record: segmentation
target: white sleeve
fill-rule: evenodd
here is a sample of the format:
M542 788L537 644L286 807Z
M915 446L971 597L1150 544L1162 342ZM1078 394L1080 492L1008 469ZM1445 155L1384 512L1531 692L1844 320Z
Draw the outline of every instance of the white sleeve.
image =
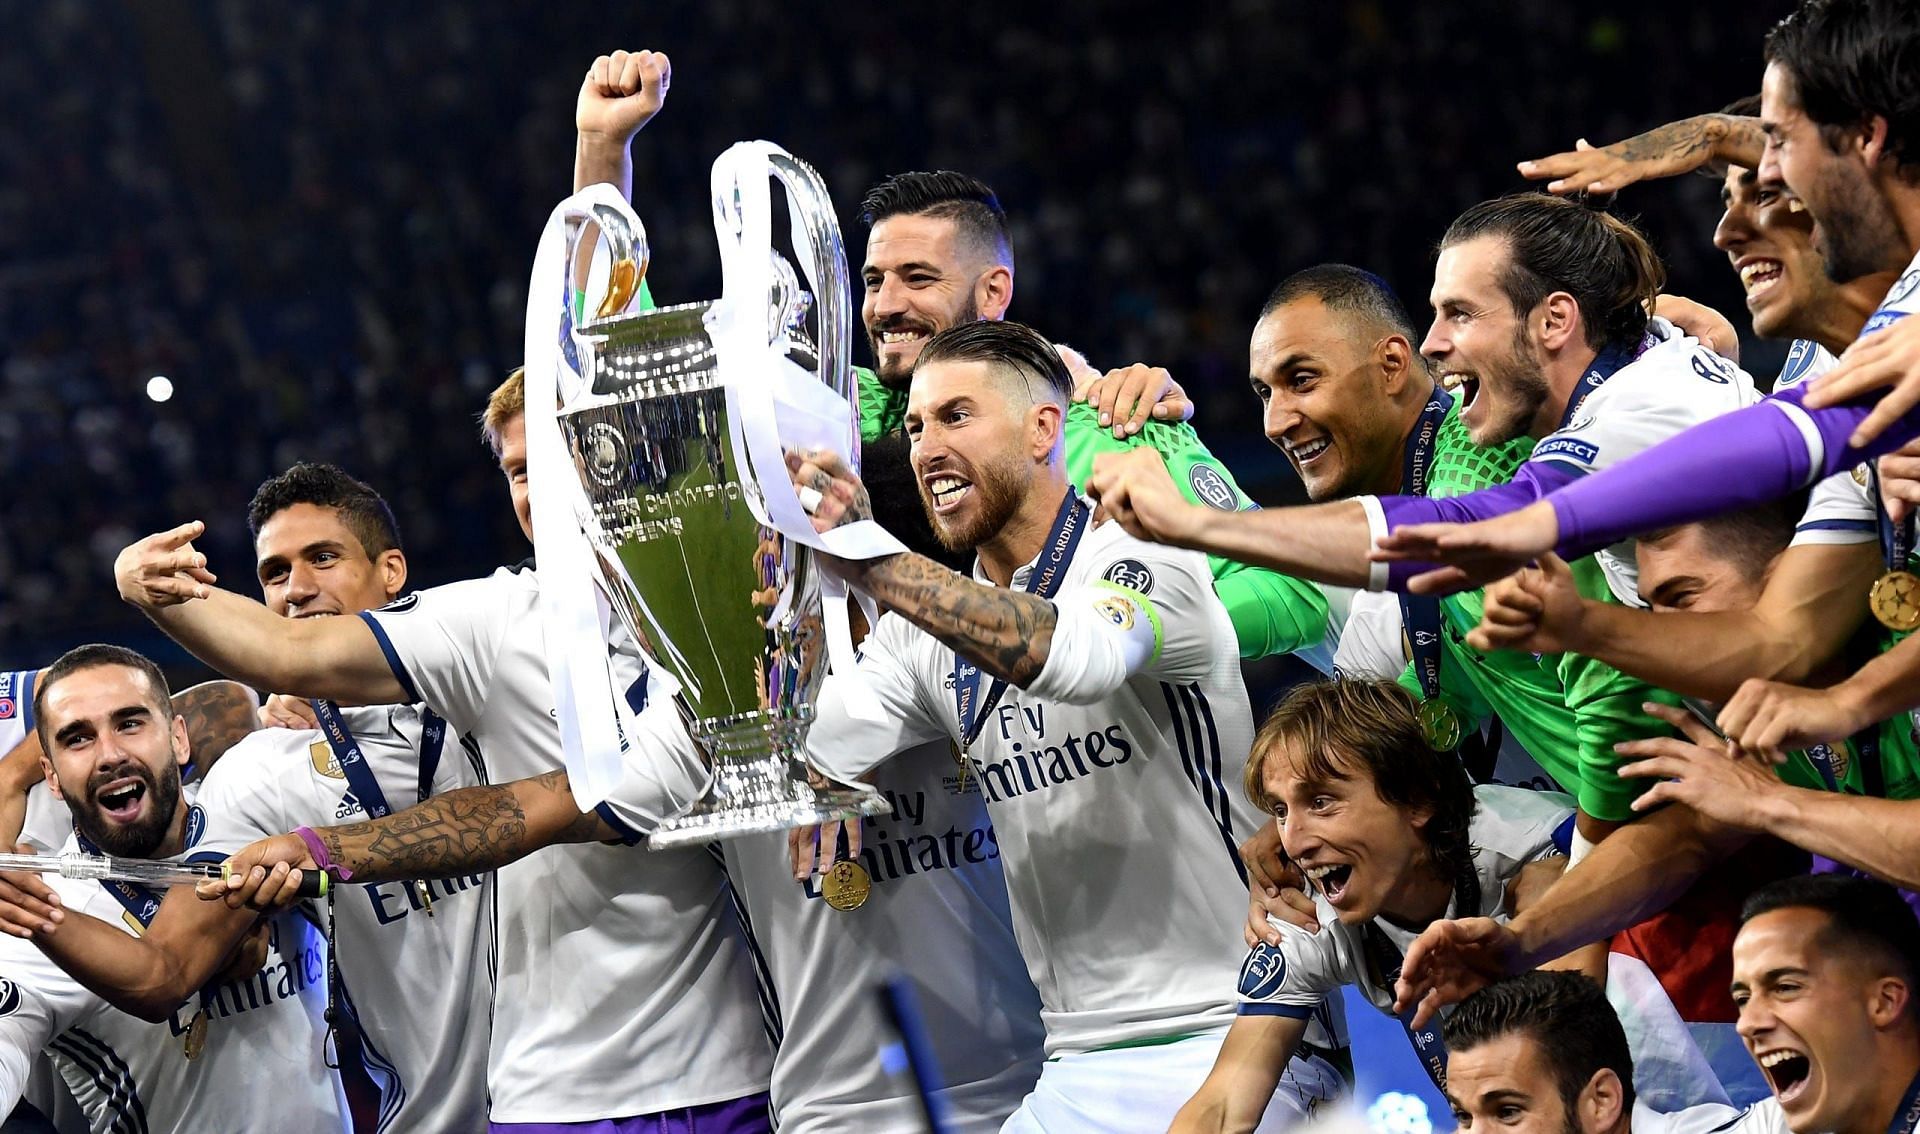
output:
M1591 394L1568 425L1538 442L1529 459L1570 465L1584 474L1612 466L1705 421L1757 402L1760 397L1749 376L1735 365L1692 339L1682 337L1657 344Z
M1398 594L1362 592L1355 595L1340 633L1339 646L1334 659L1335 673L1349 677L1396 680L1404 671L1409 660L1402 641L1402 618Z
M34 1061L55 1038L100 1006L100 1002L29 943L10 937L0 940L0 1112L11 1111L24 1092Z
M859 682L850 682L838 674L827 677L817 698L815 721L808 732L808 761L822 773L847 783L855 780L891 756L925 742L951 735L952 707L944 718L922 695L921 683L914 671L915 651L931 640L897 614L885 614L860 647ZM852 696L878 704L877 721L855 716L847 707Z
M409 702L422 702L449 722L456 735L473 731L482 716L493 681L496 660L510 632L517 605L511 599L512 574L498 573L487 578L459 582L416 592L382 608L359 614L372 630ZM537 624L519 627L522 633L541 633Z
M1838 473L1819 481L1810 491L1808 505L1797 525L1790 545L1841 545L1876 541L1878 537L1877 511L1865 484L1865 464L1853 471Z
M1070 704L1096 704L1135 674L1148 673L1179 684L1209 677L1219 662L1222 635L1231 623L1210 615L1223 613L1200 558L1160 553L1146 545L1130 542L1114 550L1095 581L1069 587L1053 600L1058 615L1045 666L1026 691L1033 695Z
M635 736L621 736L622 775L616 787L593 809L632 844L653 831L660 822L687 809L704 795L712 777L701 752L687 732L672 699L651 701L634 719Z
M1328 994L1354 979L1355 974L1346 973L1335 932L1325 923L1316 934L1270 916L1268 920L1282 935L1279 947L1260 942L1249 952L1241 967L1237 992L1237 1015L1278 1015L1307 1020Z

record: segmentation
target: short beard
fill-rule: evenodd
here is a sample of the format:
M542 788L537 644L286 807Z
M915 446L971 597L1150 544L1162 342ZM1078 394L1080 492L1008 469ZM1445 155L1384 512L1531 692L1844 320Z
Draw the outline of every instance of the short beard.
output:
M971 490L980 496L980 506L974 519L964 527L958 527L934 512L933 502L923 479L920 483L920 491L933 532L941 545L951 551L971 551L996 536L1019 510L1026 488L1031 482L1031 472L1015 458L976 468Z
M875 362L875 373L883 388L898 392L905 392L910 386L913 369L912 363L902 368L889 368L884 361L879 335L890 328L883 327L877 330L869 330L870 349ZM956 326L981 320L979 311L971 288L968 288L961 305L946 326L934 327L934 333ZM915 363L919 360L916 354Z
M1823 206L1816 214L1817 247L1827 276L1836 283L1844 284L1877 272L1900 270L1907 262L1897 222L1890 208L1861 175L1836 167L1831 174L1822 177L1819 194Z
M1531 356L1530 346L1523 326L1515 335L1508 357L1497 365L1500 383L1509 393L1504 416L1489 419L1482 426L1483 432L1472 433L1470 439L1479 447L1494 447L1526 435L1551 392L1541 367ZM1480 398L1489 397L1488 371L1482 369Z
M149 858L166 840L180 802L181 784L178 766L170 764L166 772L157 780L141 767L132 771L144 781L151 804L146 818L130 825L122 826L110 824L102 818L96 806L89 802L84 804L68 799L76 829L108 855L135 858Z

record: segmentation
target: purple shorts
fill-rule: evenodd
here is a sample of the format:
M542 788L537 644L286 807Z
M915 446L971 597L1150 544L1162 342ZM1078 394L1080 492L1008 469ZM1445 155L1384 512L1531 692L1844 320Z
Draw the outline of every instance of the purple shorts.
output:
M620 1118L558 1123L489 1123L489 1134L771 1134L769 1095L763 1092L733 1100L650 1114Z

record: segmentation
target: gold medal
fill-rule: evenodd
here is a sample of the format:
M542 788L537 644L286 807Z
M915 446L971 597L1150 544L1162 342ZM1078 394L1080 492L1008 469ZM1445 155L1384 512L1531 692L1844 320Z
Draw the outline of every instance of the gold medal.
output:
M1872 585L1869 596L1870 609L1878 621L1889 630L1908 632L1920 628L1920 578L1905 570L1889 570Z
M415 880L413 884L421 907L427 916L431 918L434 914L432 896L428 884L425 880Z
M855 910L865 903L871 891L871 879L864 867L851 859L837 861L820 880L820 893L829 906L843 912Z
M970 760L966 749L955 742L951 746L953 754L959 769L958 786L958 794L964 794L967 790L970 767Z
M1459 719L1449 706L1439 699L1431 699L1420 703L1418 717L1425 738L1430 746L1437 751L1445 752L1455 750L1461 741L1462 731Z
M183 1054L188 1061L197 1060L205 1049L209 1026L209 1015L202 1009L195 1013L184 1034L183 1041Z

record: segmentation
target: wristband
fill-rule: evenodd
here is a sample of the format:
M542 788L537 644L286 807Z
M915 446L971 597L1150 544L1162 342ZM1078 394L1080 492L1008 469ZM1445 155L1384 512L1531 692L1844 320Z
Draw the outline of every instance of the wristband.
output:
M318 869L338 881L348 881L352 876L352 872L341 866L332 862L326 846L313 829L303 825L294 832L305 844Z

